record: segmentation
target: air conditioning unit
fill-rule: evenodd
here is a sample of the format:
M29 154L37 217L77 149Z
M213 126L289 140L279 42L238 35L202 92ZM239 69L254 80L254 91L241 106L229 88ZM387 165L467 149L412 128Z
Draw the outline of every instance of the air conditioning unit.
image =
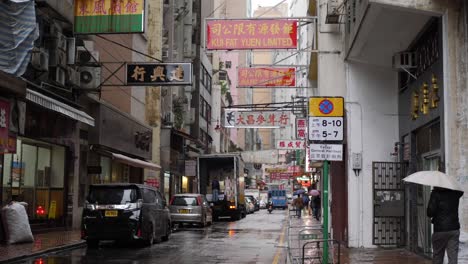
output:
M101 82L101 67L85 66L86 67L81 67L79 68L80 78L80 87L84 89L97 89Z
M67 79L66 84L69 85L80 86L80 78L81 80L80 72L74 68L72 67L67 67Z
M416 58L416 53L414 52L401 52L394 54L392 58L392 64L393 68L399 70L403 70L412 69L417 67Z
M174 114L171 112L164 114L163 121L163 123L167 125L170 125L174 124Z
M67 63L67 54L65 50L57 49L51 49L49 55L49 66L54 67L60 66L62 67L66 67Z
M220 71L218 77L219 75L219 80L222 81L227 81L228 79L227 74L228 73L224 71Z
M54 47L63 51L66 51L67 49L67 40L66 36L59 32L57 32L57 34L54 38Z
M76 54L76 39L74 38L67 38L67 64L69 65L73 65L75 64Z
M35 48L32 50L31 65L34 69L35 69L39 71L48 71L49 63L49 55L47 51L43 48Z
M97 51L91 50L87 50L83 47L78 47L76 51L76 64L80 65L84 65L97 64L99 61L99 52Z
M59 67L51 67L49 70L49 79L60 85L65 86L66 82L66 77L67 73L65 68Z

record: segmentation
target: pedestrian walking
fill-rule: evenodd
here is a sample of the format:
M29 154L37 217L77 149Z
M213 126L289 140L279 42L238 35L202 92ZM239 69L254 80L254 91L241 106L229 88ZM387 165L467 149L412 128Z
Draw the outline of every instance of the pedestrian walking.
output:
M312 201L313 211L314 217L317 219L315 220L319 220L320 213L321 201L320 195L317 195L316 197L315 195Z
M219 198L219 194L220 186L218 179L216 177L214 178L213 179L211 184L212 190L212 198L213 202L217 202Z
M460 226L458 213L459 199L463 196L463 192L461 191L452 190L438 187L434 187L432 191L427 209L427 216L432 218L431 222L432 222L434 228L434 232L432 235L433 259L433 264L442 264L444 259L445 251L447 251L448 261L449 264L457 264L458 262L459 241L460 233Z
M301 196L299 195L296 196L298 197L293 200L293 206L295 207L296 211L296 216L299 218L301 218L301 212L303 208L304 204L303 206L303 200Z
M303 199L303 206L305 210L305 213L308 213L308 215L311 215L309 203L310 203L310 199L308 194L306 193L304 193L302 197Z

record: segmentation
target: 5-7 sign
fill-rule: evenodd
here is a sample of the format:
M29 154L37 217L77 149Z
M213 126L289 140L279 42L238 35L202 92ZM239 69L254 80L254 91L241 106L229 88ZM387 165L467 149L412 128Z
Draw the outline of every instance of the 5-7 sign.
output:
M343 117L309 117L309 140L314 141L338 141L343 140Z

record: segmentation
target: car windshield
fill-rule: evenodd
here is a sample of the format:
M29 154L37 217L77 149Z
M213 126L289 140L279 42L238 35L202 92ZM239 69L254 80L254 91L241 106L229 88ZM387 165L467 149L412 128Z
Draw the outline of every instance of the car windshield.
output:
M178 206L190 206L188 205L194 206L198 205L198 203L196 197L180 196L175 196L173 200L171 205Z
M116 186L118 187L110 186L99 186L97 187L91 187L90 192L88 198L88 203L109 204L114 204L112 205L131 203L135 203L139 199L137 187L125 186Z

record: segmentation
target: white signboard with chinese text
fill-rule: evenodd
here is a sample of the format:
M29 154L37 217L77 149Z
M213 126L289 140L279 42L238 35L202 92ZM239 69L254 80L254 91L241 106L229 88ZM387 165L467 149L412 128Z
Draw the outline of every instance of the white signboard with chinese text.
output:
M224 127L233 128L259 128L266 127L264 128L273 127L282 127L289 126L291 122L289 113L277 112L269 111L271 112L266 112L250 111L246 112L227 110L226 109L224 119Z
M343 121L343 117L309 117L309 140L314 141L339 141L343 140L343 128L344 126Z
M305 118L296 118L296 139L306 139L307 129L307 119Z
M342 161L343 159L343 145L341 144L311 144L309 145L310 151L310 159L313 160L317 160L338 161Z
M305 150L306 146L307 146L305 140L277 140L276 145L276 149L280 149L297 150Z

